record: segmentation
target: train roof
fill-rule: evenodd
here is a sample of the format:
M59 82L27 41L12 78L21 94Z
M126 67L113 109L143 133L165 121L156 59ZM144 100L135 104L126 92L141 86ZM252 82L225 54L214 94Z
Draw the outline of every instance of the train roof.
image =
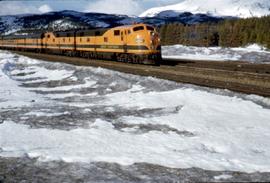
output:
M104 29L100 29L86 30L82 30L76 31L76 35L77 37L90 36L97 36L102 35L106 32L112 28L102 28Z
M89 30L78 30L60 31L54 31L53 34L57 37L74 37L76 34L76 37L95 36L101 36L106 32L111 29L117 29L130 28L138 26L152 26L147 24L141 23L137 23L139 24L125 25L112 28L93 29ZM44 34L43 32L41 32L32 34L31 33L27 34L15 35L16 34L10 35L4 35L0 36L3 39L36 39L43 38Z
M3 36L3 39L27 39L25 38L30 39L38 39L43 37L43 33L37 33L33 34L29 34L15 35L9 35Z
M137 23L129 25L118 26L120 27L116 27L113 29L122 28L131 28L139 26L149 26L153 27L153 26L148 24L142 23Z
M75 31L73 30L69 30L71 31L56 31L52 33L56 36L54 37L74 37L75 33Z
M72 37L76 35L76 37L94 36L101 35L102 35L109 30L111 29L109 28L101 28L103 29L99 29L83 30L77 30L61 31L54 31L53 34L57 37Z

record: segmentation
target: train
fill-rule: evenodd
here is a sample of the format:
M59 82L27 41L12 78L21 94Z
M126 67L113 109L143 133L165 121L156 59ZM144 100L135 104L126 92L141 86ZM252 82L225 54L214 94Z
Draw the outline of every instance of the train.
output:
M146 24L131 24L133 25L128 25L111 28L88 30L55 31L51 32L48 31L24 35L9 35L0 37L0 49L6 49L20 51L26 51L40 53L66 55L64 56L77 57L82 57L92 59L111 60L139 64L147 64L156 65L160 64L161 58L161 46L159 34L154 27Z

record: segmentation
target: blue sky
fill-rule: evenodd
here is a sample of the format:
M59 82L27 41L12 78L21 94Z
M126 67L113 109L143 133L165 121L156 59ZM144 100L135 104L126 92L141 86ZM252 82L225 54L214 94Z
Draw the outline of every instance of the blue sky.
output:
M84 12L94 12L111 13L133 15L138 15L151 7L162 6L181 2L183 0L4 0L0 1L0 15L22 14L35 13L43 13L51 11L68 10L72 10Z

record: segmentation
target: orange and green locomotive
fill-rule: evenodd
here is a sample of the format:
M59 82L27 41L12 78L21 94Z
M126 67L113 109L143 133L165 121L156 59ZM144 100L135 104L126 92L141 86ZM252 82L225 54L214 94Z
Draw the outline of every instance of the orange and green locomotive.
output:
M77 56L96 59L106 59L119 61L132 63L151 64L158 64L161 59L161 48L159 35L154 27L144 24L135 24L106 29L84 30L57 32L47 32L29 35L11 36L6 36L0 37L0 48L5 49L10 49L22 51L29 51L53 54L59 54L69 56Z

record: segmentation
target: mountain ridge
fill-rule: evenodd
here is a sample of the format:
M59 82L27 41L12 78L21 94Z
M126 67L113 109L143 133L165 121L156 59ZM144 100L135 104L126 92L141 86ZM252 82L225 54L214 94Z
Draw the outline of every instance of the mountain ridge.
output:
M161 7L157 7L149 9L141 14L139 17L162 17L165 12L171 11L171 13L165 15L171 17L178 16L179 13L188 12L195 14L206 14L212 16L216 16L221 17L226 16L237 17L242 18L257 17L265 16L270 14L270 0L251 0L247 1L243 0L202 0L198 1L194 0L184 0L183 2L176 4Z
M217 17L213 17L208 15L201 14L183 13L176 17L141 17L132 17L125 15L120 15L100 13L83 13L75 11L67 10L57 12L51 12L43 14L36 14L12 15L0 16L0 33L5 35L18 32L25 30L29 31L34 30L44 30L57 31L75 29L86 29L103 28L107 28L125 25L136 23L144 23L157 26L162 25L167 23L171 23L176 22L184 24L193 24L207 22L218 22L224 20L224 18Z

